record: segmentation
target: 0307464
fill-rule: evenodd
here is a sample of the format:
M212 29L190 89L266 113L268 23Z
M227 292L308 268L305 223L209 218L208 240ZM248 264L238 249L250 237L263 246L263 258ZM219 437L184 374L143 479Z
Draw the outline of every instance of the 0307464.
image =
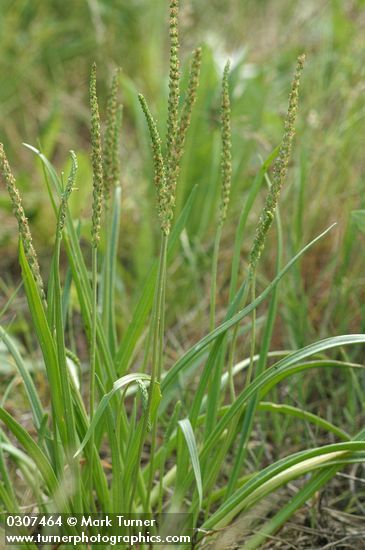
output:
M24 527L43 526L47 526L51 527L56 526L62 526L62 519L61 515L25 515L7 515L6 519L6 523L7 527Z

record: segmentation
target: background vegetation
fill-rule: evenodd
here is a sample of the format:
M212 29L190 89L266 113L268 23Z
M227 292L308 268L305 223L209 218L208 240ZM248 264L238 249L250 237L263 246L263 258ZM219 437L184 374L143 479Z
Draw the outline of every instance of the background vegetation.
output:
M285 261L289 260L303 245L333 222L338 226L300 261L279 289L279 312L272 349L297 349L318 339L339 334L365 331L364 287L365 171L364 143L365 129L365 3L361 0L292 2L288 0L232 0L228 1L184 0L181 12L181 40L184 60L196 44L204 46L201 81L177 193L177 214L181 209L195 183L199 184L193 214L170 268L173 275L167 290L167 361L172 364L179 352L200 338L209 312L209 274L218 213L220 132L219 127L220 85L221 73L227 56L233 61L230 82L232 101L233 164L232 198L222 240L218 278L217 317L221 322L229 290L229 272L235 232L240 210L260 163L280 141L290 79L297 54L304 51L308 57L303 81L294 152L281 203ZM168 49L166 4L165 0L123 0L53 1L1 0L0 19L0 135L17 176L43 270L48 272L50 243L54 242L53 218L44 189L42 166L21 143L40 144L49 159L68 174L69 164L63 165L69 149L77 150L79 166L79 192L69 201L74 215L84 218L83 239L88 241L91 205L88 82L91 63L97 61L101 110L105 113L107 88L116 65L121 67L121 96L124 107L121 146L123 205L117 286L119 332L123 333L145 276L158 251L158 226L151 202L155 201L151 180L152 165L149 141L137 96L139 91L147 95L152 110L162 122L166 114ZM333 420L351 433L363 425L363 374L314 376L309 373L302 385L283 385L280 396ZM0 189L1 305L6 303L20 279L16 250L17 232L5 189ZM265 420L265 429L274 434L266 446L258 429L256 442L269 457L280 457L280 444L289 444L293 451L305 441L324 442L307 428L300 432ZM2 318L30 355L36 351L32 335L28 330L25 296L20 293ZM258 275L258 287L266 286L275 271L275 231L272 232ZM247 256L265 189L249 219L243 259ZM363 362L363 348L357 347L341 352L346 360ZM76 343L81 359L87 357L82 338ZM0 366L6 381L6 355ZM247 343L241 342L241 352L247 356Z
M221 2L183 2L181 32L185 58L196 43L204 45L202 81L193 129L188 143L178 201L182 203L194 183L199 183L199 206L188 239L195 262L204 262L210 249L195 249L195 238L203 236L208 248L215 225L215 201L217 169L219 89L218 80L227 55L233 59L232 77L234 169L231 217L233 224L259 162L258 155L265 157L280 138L288 84L295 57L303 50L307 55L306 73L303 80L296 149L293 167L282 201L282 208L287 247L294 249L329 222L337 221L338 229L323 245L324 249L311 252L296 279L288 283L285 317L287 337L302 345L316 332L324 335L331 331L364 326L359 292L362 278L360 253L350 255L352 246L358 253L362 239L356 227L350 242L343 239L352 222L351 212L365 207L362 186L364 162L361 137L364 133L364 45L362 38L365 17L362 1L285 2L231 0L223 9ZM125 204L122 226L126 284L143 276L154 252L155 225L149 206L153 191L150 185L151 164L148 141L137 101L137 92L147 93L153 110L163 120L166 94L167 34L162 31L161 21L168 23L164 0L120 2L90 0L72 3L4 0L1 5L0 38L0 70L4 77L0 92L1 136L24 193L28 215L45 254L49 238L47 209L42 208L41 175L33 156L19 144L26 142L36 145L39 140L46 154L60 169L70 147L78 151L82 179L88 179L89 117L86 98L89 68L94 60L98 63L101 103L115 65L122 67L122 99L124 106L124 135L121 148ZM6 214L9 205L2 189L1 200L1 246L13 251L14 223ZM16 260L11 253L1 255L4 280ZM86 185L77 207L88 215L90 191ZM228 227L225 237L225 250L228 255L232 236ZM299 287L307 291L306 304ZM296 315L303 310L303 319Z

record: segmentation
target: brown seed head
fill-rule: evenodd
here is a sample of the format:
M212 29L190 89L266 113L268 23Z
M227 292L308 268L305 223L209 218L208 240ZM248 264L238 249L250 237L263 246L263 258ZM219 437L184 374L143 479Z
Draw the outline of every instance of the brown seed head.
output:
M117 114L118 108L117 103L117 99L119 84L120 69L117 69L114 74L110 88L107 104L106 123L103 157L104 190L105 203L107 204L110 197L111 189L116 183L116 171L115 162L117 159L116 151L119 141L119 136L117 130Z
M173 214L171 204L171 192L166 182L166 178L165 167L161 149L161 141L157 127L149 109L146 101L142 94L139 94L138 98L147 121L152 145L155 171L155 176L154 180L157 194L157 200L158 212L161 223L161 228L165 235L168 235L170 230L172 215Z
M90 96L91 118L91 134L92 156L93 180L93 194L92 217L92 243L93 247L97 247L100 239L100 231L102 208L102 199L104 190L103 181L102 152L101 143L100 120L96 88L96 64L94 63L92 67L90 82Z
M255 269L262 252L267 234L273 221L280 194L287 172L288 164L291 152L293 139L295 134L295 123L298 109L299 87L305 59L305 54L298 57L296 69L292 83L287 114L285 121L284 132L278 155L274 163L272 184L267 196L265 204L259 220L254 241L250 254L250 263L251 273Z
M11 201L14 215L18 223L19 234L23 244L25 255L44 304L46 303L43 283L36 253L33 244L30 230L27 217L26 218L20 195L16 185L16 181L12 173L2 144L0 142L0 173L7 188Z
M222 84L221 120L222 149L221 156L221 173L222 183L221 192L220 215L219 223L222 226L226 218L230 195L232 172L232 155L231 151L232 147L231 140L231 113L229 93L229 86L228 81L230 66L230 62L228 61L224 69Z

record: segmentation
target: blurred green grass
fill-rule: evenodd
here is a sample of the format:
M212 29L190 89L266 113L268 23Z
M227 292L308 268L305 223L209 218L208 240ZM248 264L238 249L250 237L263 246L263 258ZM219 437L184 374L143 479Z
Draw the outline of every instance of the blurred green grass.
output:
M219 80L226 57L232 58L233 148L234 168L232 198L222 249L219 282L222 289L220 301L225 301L227 275L223 258L230 258L238 215L260 161L280 141L290 79L297 55L304 51L307 55L294 157L281 203L287 257L331 222L339 222L335 234L303 260L282 290L281 326L276 337L281 346L302 346L315 336L365 330L365 311L363 305L364 239L358 218L351 213L365 208L363 143L365 134L365 82L364 53L365 3L361 0L344 2L339 0L296 2L285 0L232 0L226 4L215 0L181 0L181 23L183 67L187 70L189 53L198 43L204 46L201 84L185 154L177 200L180 209L194 184L199 184L195 213L188 234L184 235L182 252L175 258L174 288L183 298L167 316L171 326L193 308L195 324L184 331L195 333L207 302L199 298L206 292L211 253L217 213L219 146ZM88 76L92 61L97 61L100 100L104 113L107 88L114 66L122 66L122 101L124 105L121 157L123 176L123 216L119 292L124 298L125 311L155 254L157 226L153 207L154 195L151 183L151 156L144 121L137 102L137 92L145 93L163 134L167 88L167 2L163 0L88 0L75 2L28 0L2 0L0 7L0 135L16 172L43 265L47 265L47 247L53 238L40 165L20 143L41 144L46 154L62 171L70 147L77 151L80 166L79 191L72 207L86 220L90 211L91 176L88 161L89 147ZM8 199L2 188L0 195L0 244L3 250L1 268L8 289L16 279L16 229L10 215ZM274 248L268 244L260 280L273 271ZM243 258L250 244L256 219L250 218Z
M290 82L297 55L305 51L307 60L302 82L298 127L290 169L280 204L286 261L304 244L335 221L338 227L290 272L279 289L279 314L271 349L296 349L324 337L353 332L365 332L364 253L365 213L364 148L365 124L365 2L361 0L334 0L295 2L288 0L181 0L181 34L184 83L191 50L198 45L204 46L201 83L186 146L177 198L179 211L195 183L198 190L192 216L170 268L166 318L166 361L172 363L180 351L203 336L209 310L209 275L218 213L220 133L219 126L220 80L224 63L229 56L233 63L230 82L232 96L233 168L232 197L222 242L218 278L217 319L228 299L229 269L238 216L261 161L280 141ZM58 169L68 174L68 150L75 149L79 164L78 191L72 195L71 207L83 220L83 239L88 239L91 204L91 174L89 162L89 131L88 82L91 63L97 61L101 111L105 114L107 88L115 67L121 65L121 100L124 106L121 151L123 202L116 299L120 333L124 330L158 246L158 235L149 138L137 98L138 91L145 94L164 136L166 111L168 47L167 32L168 0L46 0L0 0L0 133L19 183L44 273L49 269L54 224L40 163L21 143L39 144ZM364 376L334 371L292 382L279 388L278 402L299 404L355 432L363 422L363 400ZM16 224L12 217L7 192L0 187L0 309L19 282ZM302 430L261 414L262 431L278 453L290 443L299 447L319 437L306 426ZM19 295L6 315L5 323L29 353L34 350L34 338L28 322L24 296ZM259 289L269 281L275 269L275 230L271 233L257 280ZM242 253L242 272L265 193L264 188L249 219ZM72 325L81 357L86 357L76 296L72 296L75 311ZM343 360L363 361L360 348L338 353ZM238 359L246 356L250 342L241 338Z

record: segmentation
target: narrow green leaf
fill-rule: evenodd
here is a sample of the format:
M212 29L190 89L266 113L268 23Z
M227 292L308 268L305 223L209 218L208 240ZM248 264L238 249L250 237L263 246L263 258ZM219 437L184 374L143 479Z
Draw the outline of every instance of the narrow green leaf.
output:
M349 442L337 443L299 452L284 458L265 468L251 478L226 501L217 510L202 526L206 529L222 527L227 524L242 510L253 505L266 495L290 480L295 478L319 466L327 463L331 460L355 451L365 451L365 442L359 441L353 441Z
M80 304L81 311L87 334L90 335L91 319L91 289L88 271L85 264L78 237L69 209L66 210L66 231L64 237L65 246ZM97 321L97 330L98 350L103 360L100 367L106 370L102 373L104 379L108 380L108 387L111 387L116 377L115 369L112 357L107 343L107 339L103 329L101 321L98 316ZM29 149L35 153L41 160L46 170L50 177L58 197L61 198L63 189L61 181L52 165L41 151L31 145L23 144ZM57 216L57 210L55 206L55 213Z
M341 468L342 464L335 464L332 466L324 467L313 475L310 481L304 485L294 497L260 528L258 533L249 539L244 546L244 550L254 550L260 547L265 540L279 529L282 524L286 521L317 492L327 483L332 479ZM362 441L365 436L364 429L354 437L354 441ZM343 464L346 464L345 459ZM349 457L347 460L350 461Z
M114 384L112 389L106 394L102 398L99 404L94 413L92 420L90 424L83 440L79 448L73 457L77 457L81 452L90 438L103 415L104 412L109 402L115 394L123 388L127 386L137 380L150 380L150 376L142 373L133 373L124 376L118 379Z
M139 468L141 446L143 445L144 429L145 420L144 415L149 413L146 407L142 413L142 417L139 422L135 431L132 435L127 448L126 453L128 460L126 461L124 479L124 489L127 495L133 494L136 487L142 488L140 487L143 482L143 492L146 491L144 481ZM156 382L153 386L152 391L150 411L150 418L146 420L151 426L155 421L161 399L160 384ZM141 501L144 502L146 495L141 494ZM128 501L128 506L131 504Z
M247 406L244 419L241 430L241 434L235 457L227 486L227 496L233 493L238 480L240 470L245 459L248 443L250 439L257 406L259 401L259 396L255 395L250 400ZM272 292L263 334L260 343L260 353L258 362L255 369L253 360L252 367L254 377L260 375L264 370L266 366L276 315L278 296L278 285ZM282 229L279 206L277 208L275 217L277 228L277 249L276 272L278 274L281 268L282 253L283 249ZM254 343L254 332L251 337ZM267 178L270 185L271 186L269 179Z
M342 440L347 441L351 441L351 436L339 427L315 414L294 406L284 404L280 404L268 402L262 402L257 405L257 409L262 412L268 412L271 414L281 414L294 417L312 424L318 428L325 430L335 435Z
M26 366L19 352L18 348L12 339L0 325L0 339L3 341L14 360L17 369L23 381L25 389L32 411L34 424L37 430L39 430L42 424L44 413L42 405L32 379Z
M359 230L363 233L365 233L365 210L356 210L351 212L351 217L358 230Z
M351 364L328 361L316 361L298 364L299 357L303 355L302 350L292 355L292 361L279 366L273 366L259 376L237 397L236 401L232 404L227 412L222 418L207 440L202 451L202 456L206 456L212 447L218 440L222 432L230 423L235 416L242 410L242 406L246 403L251 396L260 390L260 399L275 385L287 377L300 372L314 368L322 367L355 368L355 365ZM324 351L336 346L341 346L359 343L365 343L365 335L350 335L332 338L322 341L322 345L313 345L306 348L309 355L318 352L312 350L319 350Z
M201 472L200 468L199 455L194 434L189 418L186 418L179 421L178 422L180 428L184 436L188 449L196 482L199 498L199 506L201 507L202 502L203 498L203 492L202 483Z
M253 302L224 322L214 330L204 337L184 354L167 373L162 382L161 389L164 394L169 385L173 383L181 370L187 367L195 355L217 338L219 335L224 333L240 321L261 304L276 286L282 278L302 255L312 247L317 242L322 238L333 228L335 223L309 243L297 254L293 257L273 280L266 288Z
M67 446L68 442L66 428L62 395L62 389L55 345L50 330L38 290L24 253L22 242L19 240L19 258L22 271L22 276L29 307L37 336L43 355L50 387L53 405L55 413L55 420L60 432L61 438L64 445Z
M113 355L114 355L116 347L115 305L115 291L116 265L120 225L122 189L119 185L115 187L112 203L112 210L110 220L106 220L107 228L105 243L106 248L101 282L103 299L102 308L102 320L105 333L108 337L108 343Z
M351 368L365 368L361 365L336 361L328 361L322 360L296 364L294 358L294 364L284 365L277 369L272 367L259 376L245 389L241 393L233 404L229 406L215 428L205 442L200 453L200 462L204 461L212 451L213 447L218 444L226 429L238 414L242 414L248 400L259 391L260 399L275 385L284 379L294 374L314 368L342 368L346 369ZM340 346L358 343L365 343L365 335L348 335L328 339L322 343L327 342L328 350L335 345ZM185 492L192 481L191 476L187 476L184 487ZM325 344L316 347L324 352L325 348ZM307 347L312 349L313 345Z
M270 167L273 161L277 156L280 146L277 146L270 154L262 164L250 188L248 196L244 204L237 227L235 238L231 271L230 290L230 300L231 302L237 290L237 285L240 261L241 261L241 251L247 220L257 195L262 185L265 174Z
M36 465L42 477L52 496L56 496L61 510L65 512L69 511L66 499L59 484L51 465L47 458L25 429L4 409L0 406L0 418L13 434L19 443L25 450Z
M125 335L116 356L116 367L119 375L123 374L127 370L136 344L144 329L147 318L152 306L156 281L158 270L158 261L156 260L147 278L147 280L143 288L141 296L137 304ZM179 237L186 224L192 208L197 189L196 185L191 192L186 203L173 228L169 237L167 253L170 258L178 242Z
M96 491L100 505L103 510L111 510L112 508L109 491L108 484L98 451L95 446L92 450L89 445L85 450L85 454L86 460L90 461L90 454L93 453L93 457L91 461L93 465L93 472ZM82 398L72 379L71 378L75 415L75 419L77 427L79 439L82 441L86 433L89 426L89 421Z

